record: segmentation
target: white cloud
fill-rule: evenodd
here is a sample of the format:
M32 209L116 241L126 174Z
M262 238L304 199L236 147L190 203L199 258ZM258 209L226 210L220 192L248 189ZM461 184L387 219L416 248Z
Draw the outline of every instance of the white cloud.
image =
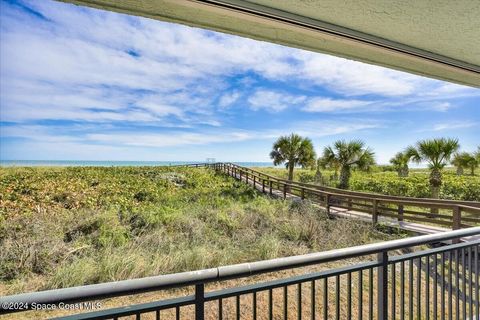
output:
M465 121L467 122L458 122L454 121L456 122L441 123L435 124L432 129L432 131L440 131L458 129L469 128L473 127L478 126L478 123Z
M287 94L280 92L273 91L262 89L258 89L253 95L248 98L248 101L252 110L256 111L262 109L272 112L278 112L283 110L290 106L297 105L305 101L307 97Z
M306 105L302 110L308 112L330 112L335 111L354 110L358 110L358 108L367 106L373 103L369 101L355 100L348 100L325 98L312 98Z
M237 91L233 92L226 93L220 97L219 103L218 104L221 108L225 108L231 105L237 101L240 98L241 94Z

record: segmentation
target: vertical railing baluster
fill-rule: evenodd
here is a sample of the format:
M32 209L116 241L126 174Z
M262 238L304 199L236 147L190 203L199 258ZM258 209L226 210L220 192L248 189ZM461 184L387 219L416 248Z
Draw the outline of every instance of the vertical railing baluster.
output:
M445 259L446 253L442 251L441 260L441 291L440 289L441 297L441 310L440 315L441 313L441 319L444 320L445 318L445 296L447 288L445 282L446 284L445 265Z
M369 271L369 319L372 320L373 320L373 268L370 268Z
M236 319L239 320L240 320L241 316L240 299L240 295L237 295L236 298Z
M456 319L459 319L460 313L460 298L459 300L460 294L460 276L459 271L460 259L459 250L455 250L455 276L456 282L455 280L456 290L456 310L455 308L456 314Z
M328 277L327 277L325 278L324 279L324 286L323 299L323 303L324 311L323 309L324 320L327 320L328 318Z
M437 254L434 254L433 259L434 257L433 263L434 261L434 275L433 294L433 319L436 320L437 320L438 312L437 306L438 302L438 293L437 289L438 283L438 259Z
M416 284L417 312L417 319L421 319L421 288L422 262L422 258L418 258L417 275Z
M253 318L255 320L257 319L257 292L255 292L257 291L253 292L253 304L252 308Z
M391 315L390 319L395 320L396 314L396 266L394 262L391 266Z
M358 319L361 320L363 319L363 270L360 270L358 276Z
M218 312L219 320L222 320L223 318L223 300L221 297L218 301L219 305L218 303L218 310L219 310Z
M204 302L205 304L204 297L204 291L205 287L203 283L202 283L195 285L195 320L203 320L204 318Z
M298 283L297 288L297 319L300 320L302 319L302 283Z
M272 320L273 318L273 290L271 289L269 289L268 294L268 299L269 305L268 303L269 319Z
M453 251L449 251L448 257L449 259L449 275L448 294L448 306L449 320L452 320L453 316L453 299L452 295L453 287Z
M156 320L160 320L161 319L160 310L156 310L156 314L155 312L156 316Z
M339 320L340 318L340 275L337 275L336 278L335 284L336 293L335 291L336 309L336 319Z
M462 295L461 293L462 301L462 309L463 319L466 319L467 312L466 307L466 278L467 274L466 269L466 255L465 257L466 251L464 247L461 251L462 253L462 258L461 262L462 268Z
M384 251L377 254L377 260L381 265L377 269L377 320L384 320L388 318L388 251Z
M288 286L285 286L284 289L283 293L284 299L284 320L287 320L288 318Z
M402 261L400 267L400 293L400 320L404 320L405 318L405 261Z
M473 284L472 280L473 274L473 262L472 258L473 254L473 247L469 247L469 252L468 256L469 260L468 259L469 279L469 318L473 320Z
M426 260L425 269L426 267L425 286L425 311L426 319L428 320L430 316L430 257L428 254L425 258Z
M176 310L176 320L180 320L180 316L181 316L180 312L180 308L178 305L175 310Z
M480 320L480 291L479 293L480 287L480 272L479 259L480 261L479 252L479 247L477 244L475 247L475 272L476 278L475 282L476 286L476 318Z
M314 280L312 281L311 282L311 319L314 320L315 318L315 314L316 310L315 306L316 296L316 289L315 280Z
M347 275L347 318L350 319L351 319L352 304L352 291L351 293L352 279L351 273L350 271Z
M414 297L413 292L413 259L410 259L409 262L409 319L412 320L413 320L413 301Z

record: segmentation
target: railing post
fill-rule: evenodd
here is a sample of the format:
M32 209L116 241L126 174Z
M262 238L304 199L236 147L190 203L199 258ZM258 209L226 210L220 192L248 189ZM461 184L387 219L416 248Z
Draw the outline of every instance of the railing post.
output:
M253 186L255 190L256 187L256 177L254 174L253 179Z
M374 225L378 223L378 203L377 199L374 199L372 203L372 220Z
M284 184L283 191L283 196L285 200L286 198L287 189L287 185L285 182Z
M460 229L461 227L461 211L459 206L454 206L453 209L453 222L452 229L455 230Z
M245 172L246 180L247 185L248 183L249 178L248 171Z
M269 193L271 196L273 192L272 188L273 190L273 181L270 180L269 183Z
M388 251L383 251L377 254L378 261L381 265L377 269L377 320L386 320L388 317Z
M301 189L301 199L304 200L305 198L305 189L303 186Z
M404 207L404 206L400 204L399 206L398 204L398 212L399 218L398 216L398 221L401 222L403 221Z
M330 194L326 194L325 199L325 207L327 211L327 214L330 214Z
M262 178L262 193L265 193L265 179Z
M242 172L240 169L239 174L239 180L242 181Z
M205 304L204 297L205 299L204 292L204 284L203 283L195 285L195 320L204 320L205 313L204 310L204 302Z

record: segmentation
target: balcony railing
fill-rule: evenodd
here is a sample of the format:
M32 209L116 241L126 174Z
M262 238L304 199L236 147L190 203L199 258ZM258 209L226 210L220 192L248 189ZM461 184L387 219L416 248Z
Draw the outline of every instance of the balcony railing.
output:
M309 254L173 274L54 290L14 295L0 298L0 313L25 312L34 304L46 304L58 306L62 303L84 302L113 297L135 295L141 293L179 288L194 288L194 294L152 302L72 315L63 319L116 319L129 316L164 319L375 319L479 319L479 254L480 240L459 243L435 247L425 246L466 237L480 235L480 226L431 235L421 236ZM299 275L267 281L257 281L250 285L228 287L229 280L249 277L261 274L279 275L280 270L301 268L307 266L314 266L314 272L303 272ZM212 284L223 286L222 290L208 290Z

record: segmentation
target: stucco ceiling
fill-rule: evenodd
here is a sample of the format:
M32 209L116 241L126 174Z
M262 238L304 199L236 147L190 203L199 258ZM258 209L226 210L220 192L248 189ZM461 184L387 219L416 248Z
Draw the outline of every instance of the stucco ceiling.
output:
M352 0L348 1L329 0L156 0L63 0L62 1L162 20L175 22L215 30L318 52L326 53L435 78L473 86L480 87L480 1L474 0Z

